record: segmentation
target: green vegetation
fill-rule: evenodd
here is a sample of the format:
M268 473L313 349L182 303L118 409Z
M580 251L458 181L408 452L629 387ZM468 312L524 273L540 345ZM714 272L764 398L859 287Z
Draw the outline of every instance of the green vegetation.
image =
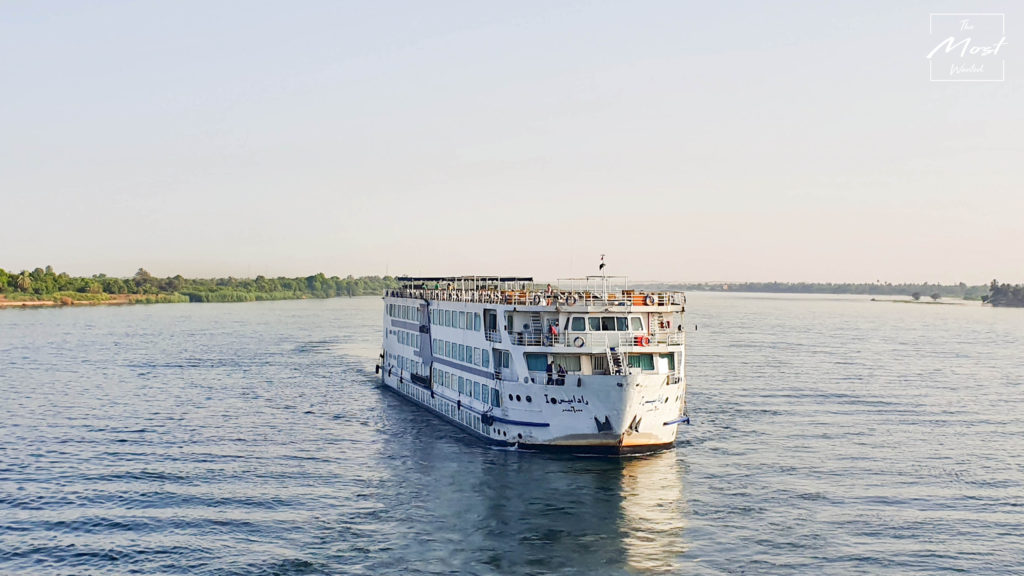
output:
M64 273L55 273L52 267L13 273L0 269L0 292L8 302L50 301L67 304L71 302L152 303L181 302L241 302L381 294L385 289L397 287L397 282L391 277L327 277L321 273L306 277L288 278L284 277L268 278L260 275L253 279L235 278L188 279L179 275L158 279L141 267L132 278L117 278L99 274L88 277L74 277Z
M981 298L987 303L997 307L1024 307L1024 285L999 284L997 280L994 279L989 287L989 294Z
M692 291L722 291L776 293L839 294L883 296L911 296L916 293L918 300L922 295L929 294L933 299L944 298L954 298L970 300L981 300L989 291L986 285L969 286L963 282L953 285L931 284L927 283L919 284L865 283L811 283L801 282L797 283L775 282L748 282L746 283L700 283L678 284L650 284L643 287Z

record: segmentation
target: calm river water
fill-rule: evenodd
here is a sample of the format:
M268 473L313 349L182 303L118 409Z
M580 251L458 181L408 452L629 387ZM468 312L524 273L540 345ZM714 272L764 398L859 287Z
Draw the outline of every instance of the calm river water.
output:
M380 298L277 302L0 311L0 574L731 574L736 573L869 574L1024 573L1024 310L873 302L864 297L777 296L691 293L688 308L688 373L691 425L683 428L674 451L630 459L579 458L490 449L375 386L373 368L380 341Z

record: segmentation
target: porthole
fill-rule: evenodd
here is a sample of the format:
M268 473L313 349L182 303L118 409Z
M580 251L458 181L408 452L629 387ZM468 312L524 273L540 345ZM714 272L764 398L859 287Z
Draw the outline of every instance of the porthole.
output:
M527 402L532 402L532 397L529 395L528 395L525 397Z
M508 395L509 401L511 401L513 400L513 395L511 393Z
M516 401L521 401L522 399L520 395L516 395Z
M522 435L520 432L518 435L517 433L518 439L522 440L520 439L522 439Z

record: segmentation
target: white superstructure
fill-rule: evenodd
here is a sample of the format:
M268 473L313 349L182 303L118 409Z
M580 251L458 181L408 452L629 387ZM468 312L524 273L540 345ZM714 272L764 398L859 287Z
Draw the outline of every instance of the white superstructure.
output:
M679 423L687 422L683 319L685 296L677 292L646 292L627 290L624 279L599 276L559 281L556 288L536 289L530 277L463 277L401 278L402 288L385 292L383 349L378 367L384 385L491 443L532 448L619 454L651 451L667 447L675 440Z

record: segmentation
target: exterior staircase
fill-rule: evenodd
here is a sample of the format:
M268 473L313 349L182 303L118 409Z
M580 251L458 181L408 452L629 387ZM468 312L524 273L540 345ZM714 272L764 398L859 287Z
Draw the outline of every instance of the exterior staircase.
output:
M609 370L609 373L615 375L621 375L626 373L626 358L624 353L617 347L607 346L606 351Z

